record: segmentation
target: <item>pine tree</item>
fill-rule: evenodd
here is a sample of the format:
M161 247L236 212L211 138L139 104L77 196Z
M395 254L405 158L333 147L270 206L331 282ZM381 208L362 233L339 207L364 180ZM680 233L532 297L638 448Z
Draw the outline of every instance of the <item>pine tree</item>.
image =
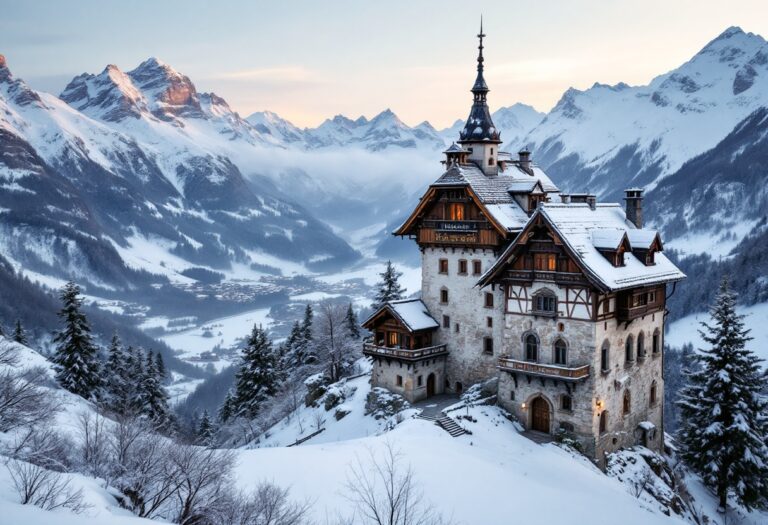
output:
M15 323L14 332L13 331L12 339L19 344L28 345L28 341L20 319L17 319Z
M144 370L144 377L142 382L142 386L144 402L144 413L153 421L159 424L167 423L169 416L168 397L162 385L159 372L154 355L151 351L147 355Z
M242 364L236 376L236 389L233 407L233 415L252 419L258 414L264 401L276 393L279 380L277 357L265 330L260 326L255 325L242 353Z
M307 304L305 311L303 320L301 325L302 333L303 340L308 343L312 341L313 337L312 329L314 313L313 314L313 309L311 304Z
M62 387L87 399L95 400L101 385L100 367L97 355L97 347L92 343L91 330L86 317L81 311L82 301L79 288L75 283L70 281L63 289L60 296L64 306L58 315L64 320L64 328L54 337L54 342L58 343L53 360L57 370L56 379Z
M5 337L5 334L2 323L0 321L0 337Z
M161 384L165 384L167 380L168 376L167 375L167 371L162 354L158 351L156 355L156 365L158 374Z
M360 330L358 321L357 316L354 311L351 302L348 307L345 319L346 324L349 335L352 339L360 339Z
M132 349L131 358L131 368L127 371L128 381L131 386L129 390L129 409L136 415L149 413L148 399L145 382L146 377L145 364L145 354L142 348Z
M202 417L200 421L197 433L198 443L205 446L210 446L214 444L215 429L207 410L204 410Z
M306 361L308 345L305 336L305 331L301 322L296 321L293 326L291 331L283 346L281 362L281 369L286 370L303 365Z
M701 475L704 483L714 489L718 497L721 511L725 512L729 493L748 509L765 506L768 495L768 401L762 391L767 376L761 369L761 360L745 348L749 331L744 328L743 316L736 313L736 295L728 289L728 281L724 279L710 311L714 324L702 323L705 331L699 331L710 348L701 350L694 358L701 368L686 372L688 384L681 392L679 403L682 423L679 435L681 457L690 467Z
M377 285L377 289L372 306L373 310L378 310L385 303L391 301L399 300L404 297L405 289L399 284L399 279L402 275L402 272L398 272L392 264L391 261L387 261L386 270L380 274L381 280Z
M220 422L224 423L228 422L232 418L233 414L234 404L234 398L231 388L227 393L227 394L223 403L218 413L218 417Z
M116 413L122 414L126 413L129 403L129 396L127 362L127 356L117 333L114 333L108 349L108 356L106 366L104 373L104 396L107 406Z

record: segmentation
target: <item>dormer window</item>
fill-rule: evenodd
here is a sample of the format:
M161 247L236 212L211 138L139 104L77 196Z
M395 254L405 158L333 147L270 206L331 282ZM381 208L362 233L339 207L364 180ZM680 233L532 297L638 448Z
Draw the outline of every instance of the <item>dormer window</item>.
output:
M449 203L448 207L448 211L449 219L455 221L460 221L465 220L465 207L463 203L457 203Z

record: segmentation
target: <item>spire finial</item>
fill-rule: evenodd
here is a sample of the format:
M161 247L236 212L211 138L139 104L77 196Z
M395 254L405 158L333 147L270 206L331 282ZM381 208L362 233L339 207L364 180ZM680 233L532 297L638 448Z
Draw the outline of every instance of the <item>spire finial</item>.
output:
M479 41L479 45L478 50L479 48L478 63L478 71L481 72L483 71L483 61L484 63L483 52L484 47L483 44L483 39L486 35L483 32L483 18L481 13L481 18L480 31L478 35Z

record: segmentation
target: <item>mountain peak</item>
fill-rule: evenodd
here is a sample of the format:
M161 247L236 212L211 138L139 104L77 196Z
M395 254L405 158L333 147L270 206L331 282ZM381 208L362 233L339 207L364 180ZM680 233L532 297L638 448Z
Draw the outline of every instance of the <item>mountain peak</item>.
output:
M715 41L718 40L728 39L736 35L741 34L745 34L741 27L735 26L731 26L724 30L717 38L716 36Z

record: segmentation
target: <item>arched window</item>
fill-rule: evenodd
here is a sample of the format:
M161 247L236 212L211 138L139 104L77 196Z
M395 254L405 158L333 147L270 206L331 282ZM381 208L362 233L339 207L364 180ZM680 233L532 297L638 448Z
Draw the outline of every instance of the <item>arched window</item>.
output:
M525 360L534 362L538 361L538 341L537 337L533 334L528 334L525 339Z
M601 351L601 372L608 372L610 364L609 360L610 348L608 341L605 341L602 346Z
M657 384L656 380L653 380L651 384L649 399L649 404L652 406L656 404L657 400Z
M637 355L638 359L642 359L646 356L645 352L644 339L644 334L642 331L638 334L637 343Z
M554 344L554 363L560 365L567 365L567 348L566 344L563 340L558 338Z
M629 390L625 390L623 398L623 415L628 415L631 411L631 397L630 392Z
M631 364L634 360L633 338L632 335L628 335L625 344L625 358L626 364Z
M652 350L653 354L658 354L660 351L660 343L661 345L660 336L660 332L658 328L656 328L653 333L652 340Z
M600 415L599 426L599 431L601 434L607 431L607 419L608 415L607 411L603 411Z

